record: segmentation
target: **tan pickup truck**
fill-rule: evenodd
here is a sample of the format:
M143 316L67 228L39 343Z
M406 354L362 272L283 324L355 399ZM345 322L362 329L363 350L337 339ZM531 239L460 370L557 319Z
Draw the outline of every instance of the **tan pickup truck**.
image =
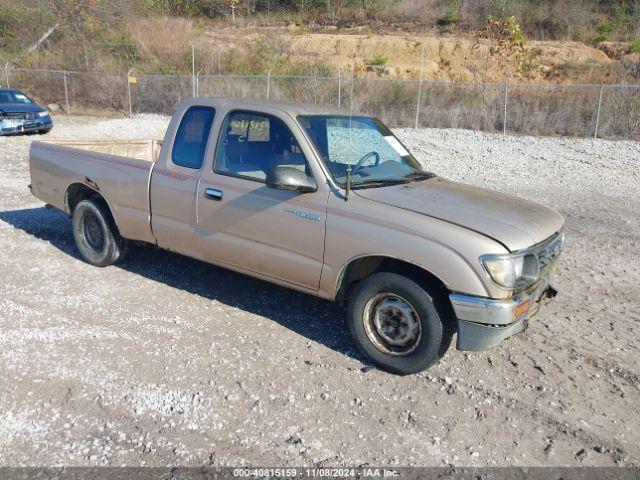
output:
M37 198L73 216L73 233L79 252L88 263L103 267L122 260L129 242L144 242L330 300L348 302L347 324L359 349L378 367L399 374L415 373L435 364L446 351L455 333L460 350L484 350L525 329L529 318L537 312L543 299L556 293L549 285L551 271L564 243L563 218L551 210L525 200L443 179L423 169L391 131L375 118L334 109L274 102L203 98L184 101L177 106L163 141L151 140L116 142L33 142L30 149L31 189Z

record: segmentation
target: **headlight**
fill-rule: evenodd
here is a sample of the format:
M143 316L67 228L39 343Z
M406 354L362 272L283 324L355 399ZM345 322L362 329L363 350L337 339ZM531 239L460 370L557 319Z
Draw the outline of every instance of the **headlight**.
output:
M508 254L504 255L485 255L479 258L481 263L493 282L501 287L513 290L521 290L533 284L538 280L539 274L539 263L537 257L532 254Z
M45 111L38 112L38 116L40 117L44 117L49 115L48 111L45 110Z

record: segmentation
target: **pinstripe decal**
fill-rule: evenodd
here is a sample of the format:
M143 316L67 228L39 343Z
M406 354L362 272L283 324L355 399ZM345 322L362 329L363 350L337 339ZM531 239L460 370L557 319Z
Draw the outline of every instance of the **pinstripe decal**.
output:
M196 176L192 176L169 170L155 166L154 173L157 173L161 175L176 179L180 181L192 180L196 180L200 177Z

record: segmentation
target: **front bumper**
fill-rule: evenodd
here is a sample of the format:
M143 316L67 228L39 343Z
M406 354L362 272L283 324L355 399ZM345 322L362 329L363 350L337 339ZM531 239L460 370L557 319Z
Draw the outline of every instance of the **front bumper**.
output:
M8 135L35 132L45 132L51 130L53 125L50 116L43 117L39 117L35 119L10 119L0 120L0 135Z
M457 342L456 346L457 350L474 351L486 350L497 345L507 338L526 329L528 320L539 312L543 299L553 297L557 293L546 280L538 283L527 290L508 300L497 300L470 296L454 293L449 296L457 321Z

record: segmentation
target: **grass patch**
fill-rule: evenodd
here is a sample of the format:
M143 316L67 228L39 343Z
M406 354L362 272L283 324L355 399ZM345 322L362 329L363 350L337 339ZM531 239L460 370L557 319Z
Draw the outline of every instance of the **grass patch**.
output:
M383 66L387 64L388 62L388 57L379 54L371 58L366 61L366 64L372 66Z

